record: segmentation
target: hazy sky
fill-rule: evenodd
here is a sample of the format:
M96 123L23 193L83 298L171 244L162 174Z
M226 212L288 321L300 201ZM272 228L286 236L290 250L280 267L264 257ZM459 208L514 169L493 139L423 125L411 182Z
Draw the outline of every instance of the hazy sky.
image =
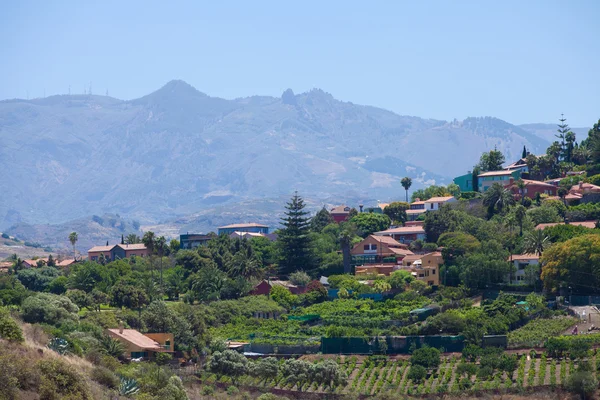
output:
M91 84L93 92L130 100L158 89L171 79L183 79L205 93L229 99L257 94L279 96L288 87L299 93L318 86L341 100L382 107L400 114L442 119L492 115L513 123L554 122L563 112L572 126L591 126L600 116L600 0L533 1L349 1L147 1L21 1L0 1L0 99L50 96L56 94L80 93Z

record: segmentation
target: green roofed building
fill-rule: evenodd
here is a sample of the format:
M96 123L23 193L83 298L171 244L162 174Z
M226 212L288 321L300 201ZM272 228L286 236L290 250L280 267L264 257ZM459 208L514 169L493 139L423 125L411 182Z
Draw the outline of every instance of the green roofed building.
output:
M471 171L470 170L467 174L460 176L457 177L453 179L453 183L459 186L461 192L469 192L474 191L473 180L473 175Z

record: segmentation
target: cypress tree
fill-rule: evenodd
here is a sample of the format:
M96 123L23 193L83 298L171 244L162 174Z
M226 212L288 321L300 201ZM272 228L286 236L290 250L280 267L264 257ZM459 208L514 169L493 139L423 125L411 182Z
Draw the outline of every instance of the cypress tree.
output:
M526 158L528 154L526 148L524 144L522 155L522 158Z
M310 219L308 216L309 212L305 210L305 203L296 191L294 195L291 199L285 206L286 210L282 219L282 223L284 227L279 234L278 240L281 252L280 267L280 274L286 275L297 270L309 270L313 268L312 246L310 234Z

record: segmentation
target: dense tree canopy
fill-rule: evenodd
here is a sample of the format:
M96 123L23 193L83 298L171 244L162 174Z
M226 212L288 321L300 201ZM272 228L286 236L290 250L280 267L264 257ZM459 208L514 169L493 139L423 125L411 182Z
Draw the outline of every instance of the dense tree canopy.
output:
M596 290L600 284L600 235L582 235L561 243L555 244L547 249L543 254L542 259L542 272L541 276L546 288L550 290L557 290L561 287L571 287L574 292L585 293Z

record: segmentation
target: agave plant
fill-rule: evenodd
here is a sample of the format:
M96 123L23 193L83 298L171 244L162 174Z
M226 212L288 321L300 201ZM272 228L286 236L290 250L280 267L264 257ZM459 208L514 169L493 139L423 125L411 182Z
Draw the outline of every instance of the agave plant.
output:
M131 378L122 377L120 378L119 393L120 395L129 397L139 392L139 387L138 383L135 379Z
M61 355L65 355L68 351L69 344L68 343L65 339L61 338L52 338L48 344L48 348L56 352Z

